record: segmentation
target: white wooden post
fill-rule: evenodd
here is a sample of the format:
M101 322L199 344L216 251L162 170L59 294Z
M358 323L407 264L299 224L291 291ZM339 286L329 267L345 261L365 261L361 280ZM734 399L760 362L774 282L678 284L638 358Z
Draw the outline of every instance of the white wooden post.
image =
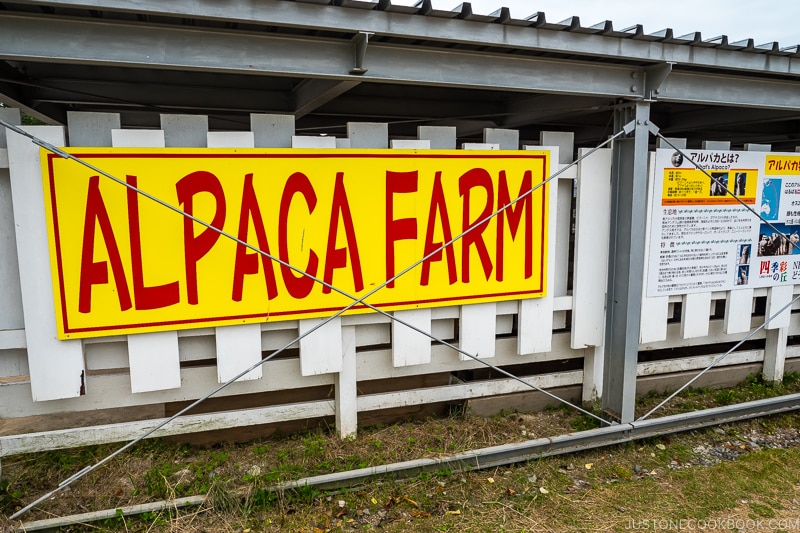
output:
M340 438L343 439L356 436L357 431L358 407L357 402L356 371L356 326L346 326L341 329L341 336L343 354L341 368L337 374L335 386L335 413L336 427Z
M14 214L12 207L12 195L6 137L6 129L0 125L0 292L2 304L0 304L0 331L9 330L22 330L24 326L23 311L19 268L15 238ZM16 109L0 108L0 118L17 126L21 122L20 112ZM5 375L0 372L0 378Z

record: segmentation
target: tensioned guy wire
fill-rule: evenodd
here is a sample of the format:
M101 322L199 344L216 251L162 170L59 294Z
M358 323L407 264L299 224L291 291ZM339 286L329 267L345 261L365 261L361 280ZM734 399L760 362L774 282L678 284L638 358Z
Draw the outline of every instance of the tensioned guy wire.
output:
M68 153L42 140L14 125L0 119L0 124L28 138L35 144L65 159L70 159L155 202L237 243L327 287L336 292L354 301L287 344L219 386L212 391L149 430L145 433L96 463L83 469L60 483L57 488L15 513L10 518L15 519L64 488L107 462L130 447L154 433L248 373L271 359L355 306L361 304L454 350L502 374L515 380L606 424L609 422L551 393L457 347L401 320L388 313L365 302L367 298L437 254L483 224L554 179L567 170L628 131L627 127L550 176L510 202L472 225L466 230L432 252L359 298L351 295L251 245L187 213Z
M727 352L717 357L704 369L645 414L637 419L637 421L643 420L647 418L695 382L702 376L718 364L756 334L763 329L774 319L782 313L791 308L793 304L800 300L800 294L774 314L768 317L762 325L752 331L745 337L728 350ZM674 145L670 140L657 132L657 136L664 140L667 144L678 152L699 170L723 188L727 194L731 195L734 199L760 220L778 233L789 242L791 242L784 233L780 231L756 211L739 198L735 193L731 191L719 180L710 174L698 164L682 150ZM791 245L800 250L796 242Z

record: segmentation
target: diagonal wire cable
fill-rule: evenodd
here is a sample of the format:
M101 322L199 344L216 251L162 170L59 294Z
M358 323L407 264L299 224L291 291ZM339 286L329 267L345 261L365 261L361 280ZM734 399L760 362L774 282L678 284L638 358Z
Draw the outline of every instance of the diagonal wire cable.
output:
M596 147L581 156L507 204L482 219L477 221L466 230L421 259L359 298L351 295L245 242L181 210L76 157L14 125L0 119L0 124L28 138L35 144L60 157L72 160L153 201L241 245L317 282L354 301L271 354L235 376L212 391L160 423L143 434L93 465L88 466L61 482L57 488L15 513L10 518L15 519L64 488L106 463L121 453L165 426L248 373L273 358L304 338L346 312L356 305L361 304L476 361L485 365L506 376L522 383L603 423L609 422L561 398L486 361L395 317L388 313L369 304L365 300L376 292L439 253L472 231L548 183L570 168L617 138L627 133L630 128L626 127Z
M727 357L757 333L766 327L769 323L786 310L791 308L794 303L800 301L800 295L798 295L778 311L767 318L764 323L752 331L745 337L737 343L725 353L715 358L708 366L654 407L649 411L637 419L637 421L644 420L661 408ZM746 208L762 222L767 225L778 233L789 242L791 242L785 234L778 229L747 204L737 195L726 187L721 180L719 180L710 174L698 164L687 154L681 149L674 145L670 140L657 132L657 136L664 140L667 144L678 152L699 170L723 188L726 193L730 195L740 204ZM800 250L797 243L791 243L794 247Z

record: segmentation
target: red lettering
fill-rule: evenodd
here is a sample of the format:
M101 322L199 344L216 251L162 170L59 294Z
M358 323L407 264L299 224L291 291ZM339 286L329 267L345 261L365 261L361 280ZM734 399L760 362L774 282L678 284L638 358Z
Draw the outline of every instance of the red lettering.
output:
M402 172L386 171L386 194L385 198L386 216L386 242L385 246L386 264L386 281L391 280L395 275L395 242L399 240L417 239L417 223L416 218L410 218L394 219L393 195L396 194L417 192L418 186L418 171ZM386 286L390 288L394 288L394 281L390 281Z
M493 266L485 243L483 239L483 232L487 229L489 220L479 223L490 215L494 204L493 189L491 177L485 169L477 168L468 171L459 178L459 192L463 199L462 231L466 231L471 228L475 228L462 237L462 281L467 284L470 280L469 261L470 248L474 246L478 253L487 281L491 273ZM486 201L480 215L474 221L470 222L470 198L474 188L484 188L486 196Z
M525 262L524 271L526 280L533 275L532 240L532 204L530 195L526 195L514 204L509 206L511 201L505 171L500 171L500 176L498 188L498 207L504 209L497 214L497 230L496 267L495 275L497 281L503 281L504 257L504 223L507 217L511 239L515 239L519 228L522 216L525 215ZM532 188L532 174L529 169L524 174L517 197L521 196Z
M184 210L188 215L193 215L193 197L198 193L207 192L213 195L216 204L214 217L210 226L223 230L226 213L226 206L223 188L217 177L212 173L205 171L196 171L182 178L176 185L178 200L184 206ZM219 232L206 227L199 235L194 236L194 221L184 216L184 248L188 303L195 306L198 302L197 262L209 252L220 236Z
M337 172L332 204L332 213L329 227L325 266L323 279L327 284L332 284L333 270L337 268L345 268L347 261L346 255L349 251L355 292L360 292L364 288L359 254L351 212L344 185L344 176L343 172ZM340 216L344 227L347 244L346 248L335 248ZM332 291L329 287L323 286L322 293L327 294Z
M282 195L279 213L279 258L286 263L291 264L288 252L288 216L292 200L295 194L301 194L304 198L309 209L309 213L313 213L317 202L317 198L312 185L307 177L302 172L296 172L289 177ZM313 288L314 279L301 275L297 277L289 267L281 264L281 273L288 292L295 298L301 299L307 296ZM309 258L305 272L314 278L317 274L318 258L314 251L310 249Z
M449 217L441 180L441 171L436 171L428 217L424 249L424 257L428 257L422 264L420 285L425 286L429 284L431 262L443 260L441 247L452 240ZM446 255L449 280L449 284L454 284L457 280L457 274L454 248L451 243L444 250ZM442 233L444 242L433 242L433 238L437 215L441 221ZM435 251L435 255L430 255Z
M180 299L178 280L168 284L147 287L144 282L138 198L139 194L135 190L127 188L128 223L131 242L131 257L133 281L135 308L139 310L146 310L166 307L178 303ZM138 187L137 176L128 175L126 182L133 187Z
M259 259L260 255L267 291L268 300L274 299L278 294L277 284L271 259L266 255L254 253L249 253L247 248L241 244L237 244L234 272L232 299L237 302L242 300L244 276L248 274L257 274L259 269ZM253 221L254 228L260 250L266 254L271 255L262 217L253 186L253 174L249 173L245 176L238 232L237 236L240 241L247 242L249 220Z
M94 262L93 257L96 225L99 225L111 265L121 311L126 311L132 307L130 294L118 246L111 225L108 213L99 189L99 176L92 176L89 181L85 215L81 256L81 267L79 297L79 313L91 313L91 293L93 284L108 284L108 270L106 261Z

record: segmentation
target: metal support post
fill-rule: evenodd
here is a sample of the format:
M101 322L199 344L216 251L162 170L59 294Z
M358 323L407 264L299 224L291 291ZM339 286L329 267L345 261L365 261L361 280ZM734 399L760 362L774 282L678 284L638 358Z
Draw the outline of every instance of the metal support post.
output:
M619 107L615 112L615 132L635 120L632 135L614 141L612 156L612 193L606 324L602 406L607 415L623 423L632 422L634 418L638 348L644 267L645 231L650 103L642 101Z

